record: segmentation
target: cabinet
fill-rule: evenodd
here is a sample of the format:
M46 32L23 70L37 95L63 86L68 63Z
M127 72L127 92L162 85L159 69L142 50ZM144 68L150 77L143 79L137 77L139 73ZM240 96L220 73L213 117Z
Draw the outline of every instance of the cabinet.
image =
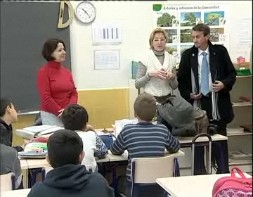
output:
M233 104L233 108L235 116L233 121L228 125L228 141L229 159L229 163L230 169L235 166L239 167L246 172L252 173L252 132L248 132L244 130L241 126L246 125L252 125L252 74L248 76L237 76L236 82L231 92L231 99ZM244 101L239 97L246 96L251 98L251 101Z

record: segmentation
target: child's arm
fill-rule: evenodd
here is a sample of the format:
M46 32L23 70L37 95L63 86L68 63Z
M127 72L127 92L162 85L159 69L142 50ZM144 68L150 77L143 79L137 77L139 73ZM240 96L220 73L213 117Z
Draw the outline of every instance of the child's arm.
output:
M110 149L112 154L119 155L123 154L126 149L125 147L125 143L123 139L123 133L122 130L114 142L111 146Z
M180 148L180 143L168 130L168 137L166 143L166 149L171 153L177 152Z

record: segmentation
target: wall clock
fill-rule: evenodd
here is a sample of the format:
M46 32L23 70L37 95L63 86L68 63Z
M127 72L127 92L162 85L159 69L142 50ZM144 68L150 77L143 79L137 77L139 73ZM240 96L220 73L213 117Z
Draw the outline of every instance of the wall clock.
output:
M95 20L96 14L96 9L95 7L91 2L87 1L83 1L77 5L75 12L77 18L80 22L85 23L90 23Z

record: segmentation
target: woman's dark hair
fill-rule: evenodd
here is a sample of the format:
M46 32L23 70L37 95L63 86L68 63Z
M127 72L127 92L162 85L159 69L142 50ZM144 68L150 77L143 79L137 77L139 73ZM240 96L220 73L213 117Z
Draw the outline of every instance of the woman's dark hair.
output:
M66 52L66 47L64 42L62 40L54 38L47 40L44 44L42 51L42 55L47 61L51 61L56 59L53 57L52 58L52 54L57 47L58 43L62 43L64 47L64 48Z

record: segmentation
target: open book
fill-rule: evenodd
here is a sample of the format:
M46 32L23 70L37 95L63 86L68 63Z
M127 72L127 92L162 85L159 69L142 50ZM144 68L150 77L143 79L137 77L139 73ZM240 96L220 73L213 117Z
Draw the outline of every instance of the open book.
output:
M32 126L23 128L23 130L28 131L34 133L34 137L37 136L45 135L48 134L53 133L53 132L58 130L63 129L63 127L52 125L41 125L37 126Z

